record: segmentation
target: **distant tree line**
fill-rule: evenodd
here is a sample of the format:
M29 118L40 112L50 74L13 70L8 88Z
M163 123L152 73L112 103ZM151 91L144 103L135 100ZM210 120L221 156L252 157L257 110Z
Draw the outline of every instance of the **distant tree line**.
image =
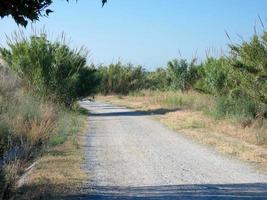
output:
M246 116L261 118L267 118L267 31L260 35L254 35L251 40L240 44L229 45L229 52L226 56L222 56L217 58L209 57L203 62L198 65L195 60L189 62L183 59L175 59L168 62L166 68L158 68L153 71L146 71L143 67L130 64L125 65L120 62L106 66L102 66L98 68L99 77L102 82L98 90L104 94L116 93L117 94L127 94L132 91L137 91L142 89L161 90L179 90L184 91L193 90L212 95L217 99L217 106L219 111L226 115L236 112Z
M212 95L218 99L218 110L226 114L237 111L246 115L263 118L267 118L267 33L265 32L261 35L254 35L251 40L240 44L230 45L228 54L217 58L209 57L202 63L197 63L196 60L189 61L182 59L174 59L168 62L166 67L158 68L153 71L148 71L141 66L136 66L132 64L124 64L119 62L108 65L95 66L86 64L86 52L84 49L76 50L71 49L68 45L61 41L57 41L53 42L48 40L45 34L37 35L28 38L16 39L12 42L9 42L9 48L0 48L1 56L18 75L28 87L43 98L49 98L55 101L62 102L67 106L72 105L75 101L96 93L111 94L122 94L126 95L130 92L139 91L145 89L166 91L167 90L179 90L185 92L189 90L193 90Z

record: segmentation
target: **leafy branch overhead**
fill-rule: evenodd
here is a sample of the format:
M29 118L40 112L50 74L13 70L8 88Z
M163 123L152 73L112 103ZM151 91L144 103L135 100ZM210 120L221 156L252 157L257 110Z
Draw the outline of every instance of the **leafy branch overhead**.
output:
M29 21L33 21L38 20L40 16L47 16L52 12L53 12L49 7L53 2L53 0L0 0L0 14L1 18L3 18L7 16L12 16L16 23L25 27L26 27ZM107 2L107 0L101 0L102 2L102 8ZM65 1L69 2L69 0Z

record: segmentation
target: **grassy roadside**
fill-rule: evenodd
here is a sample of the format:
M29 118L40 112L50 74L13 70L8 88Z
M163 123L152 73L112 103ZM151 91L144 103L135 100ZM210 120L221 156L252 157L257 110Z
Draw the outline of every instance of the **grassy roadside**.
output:
M78 113L68 113L66 117L68 120L64 122L64 134L51 139L50 143L53 146L47 150L36 162L35 166L23 180L15 195L15 199L61 199L65 196L71 194L75 194L78 190L80 186L87 178L87 174L80 168L84 160L83 153L81 148L82 142L81 137L85 131L86 127L86 115Z
M131 94L127 96L114 95L108 96L98 96L98 100L106 101L118 105L124 106L145 112L154 116L158 120L170 128L186 136L203 144L211 146L219 152L230 155L250 163L263 170L267 171L267 130L263 122L255 121L250 121L246 119L241 120L233 117L218 118L213 111L214 105L215 107L214 101L211 97L193 92L184 93L174 92L151 92L147 91L142 93Z

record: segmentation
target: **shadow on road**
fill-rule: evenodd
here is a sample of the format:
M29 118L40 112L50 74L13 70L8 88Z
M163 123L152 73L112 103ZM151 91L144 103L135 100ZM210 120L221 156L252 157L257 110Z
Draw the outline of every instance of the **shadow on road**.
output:
M100 113L91 113L88 115L93 116L99 116L108 117L125 116L138 116L155 115L163 115L167 113L174 112L178 111L180 109L169 109L162 108L158 109L154 109L146 111L139 111L141 110L133 111L115 111L117 110L111 111ZM104 108L107 109L112 109L110 108Z
M90 194L76 195L69 196L64 199L85 199L96 200L109 199L128 200L132 199L145 200L170 200L183 199L190 200L194 199L201 200L221 200L240 199L263 200L267 200L267 183L249 183L247 184L212 184L190 185L157 186L131 187L118 187L98 186L91 189L92 190Z

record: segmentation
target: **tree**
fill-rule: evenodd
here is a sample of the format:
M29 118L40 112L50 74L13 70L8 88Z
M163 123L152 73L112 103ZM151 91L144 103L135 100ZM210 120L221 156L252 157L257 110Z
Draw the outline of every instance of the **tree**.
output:
M14 19L16 23L25 27L26 27L29 21L33 21L38 20L40 16L48 16L50 12L54 12L48 7L53 3L53 0L0 0L0 14L1 18L3 18L10 15ZM107 0L101 0L102 2L102 8L107 1ZM65 1L69 2L69 0Z

